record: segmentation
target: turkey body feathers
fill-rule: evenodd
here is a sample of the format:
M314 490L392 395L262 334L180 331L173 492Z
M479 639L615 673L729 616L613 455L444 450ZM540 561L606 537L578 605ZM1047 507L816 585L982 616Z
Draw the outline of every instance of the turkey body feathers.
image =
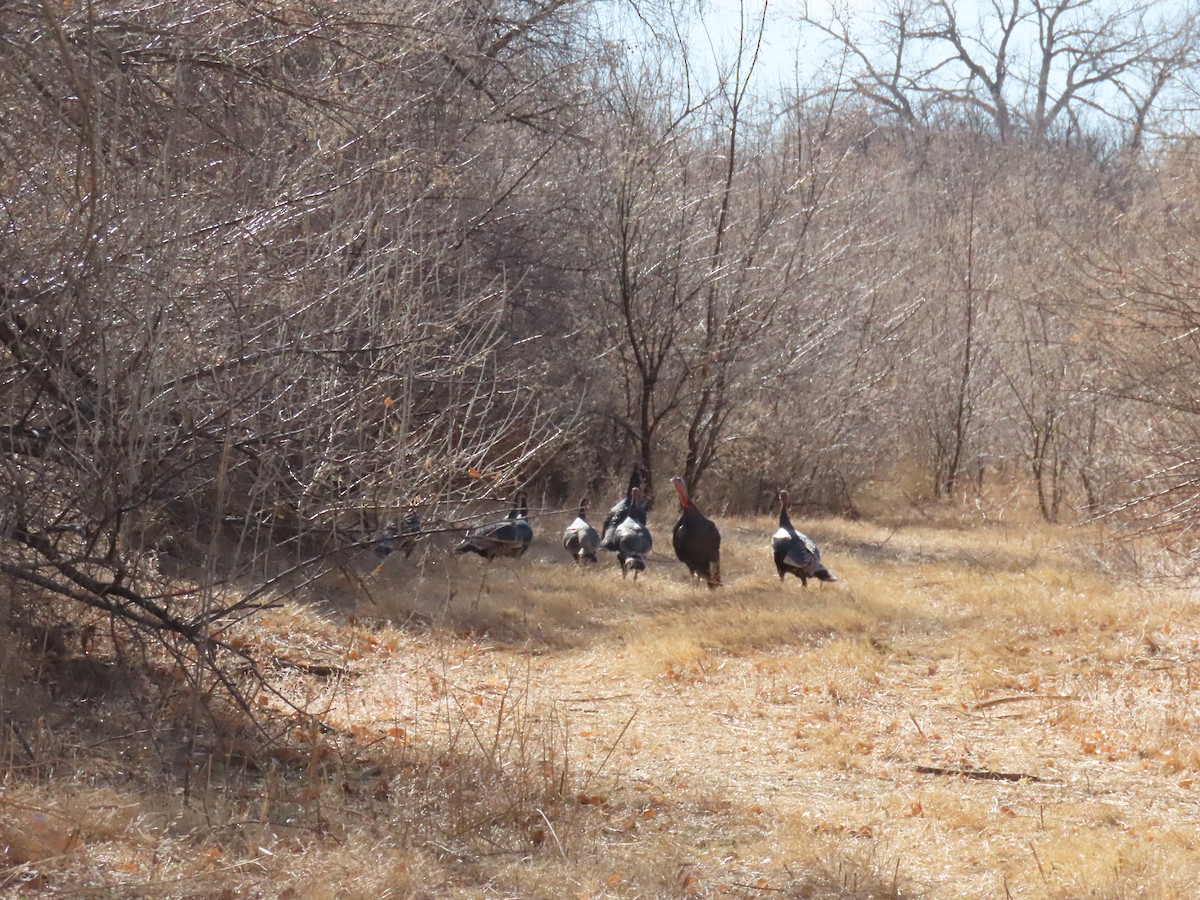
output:
M673 548L678 559L686 565L693 577L703 577L711 589L720 585L720 532L716 525L690 502L685 483L677 476L671 480L679 496L681 505L681 514L673 529Z
M520 557L528 549L533 537L532 529L528 520L528 509L525 495L521 494L505 520L480 526L469 531L462 542L454 548L457 553L473 552L489 560L500 557Z
M788 514L788 495L786 491L780 491L778 497L780 504L779 526L772 538L773 555L780 581L789 573L800 579L804 587L810 577L822 581L837 581L836 577L823 565L816 543L795 529Z
M616 539L616 528L632 513L640 512L639 520L644 526L646 521L646 514L644 504L640 504L640 509L635 509L634 491L640 491L640 475L636 469L632 472L625 497L613 505L606 517L601 530L602 538L602 546L607 550L613 551L617 550Z
M577 563L597 561L596 552L600 545L600 537L594 528L587 522L586 515L590 504L588 498L582 498L580 505L579 514L567 527L563 535L563 543L565 548L575 559Z
M619 561L624 576L632 571L636 580L638 572L645 570L645 556L652 548L652 537L647 527L631 515L624 519L615 529L615 542Z

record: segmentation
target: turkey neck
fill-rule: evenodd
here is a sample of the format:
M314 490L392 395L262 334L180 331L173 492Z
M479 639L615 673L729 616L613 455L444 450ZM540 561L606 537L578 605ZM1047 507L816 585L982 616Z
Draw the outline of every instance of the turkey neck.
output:
M679 497L683 513L686 517L690 511L694 511L699 512L690 503L686 485L682 478L676 477L671 480Z
M779 495L780 505L779 526L789 532L793 530L788 513L788 508L789 498L786 492L781 491Z

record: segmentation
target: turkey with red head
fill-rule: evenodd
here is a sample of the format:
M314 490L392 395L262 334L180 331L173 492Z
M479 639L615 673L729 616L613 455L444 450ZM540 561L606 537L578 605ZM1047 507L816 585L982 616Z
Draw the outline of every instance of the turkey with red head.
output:
M677 475L672 482L679 496L681 507L681 514L673 529L673 544L676 555L688 568L693 577L704 577L710 589L720 585L720 534L716 525L710 520L690 501L685 482Z
M820 553L815 543L805 535L796 531L790 520L788 513L789 496L787 490L780 490L777 496L780 503L779 526L772 538L772 544L775 563L781 582L789 572L798 578L806 588L808 578L814 578L820 581L837 581L836 577L822 564L820 557Z

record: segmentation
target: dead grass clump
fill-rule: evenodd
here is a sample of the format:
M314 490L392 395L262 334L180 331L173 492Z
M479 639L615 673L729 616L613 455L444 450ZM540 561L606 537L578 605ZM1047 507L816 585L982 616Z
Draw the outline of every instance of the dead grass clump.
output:
M844 717L828 709L823 717L815 717L796 724L793 730L794 746L803 753L808 763L833 772L851 773L864 771L872 767L871 754L874 749L874 739L865 735L852 728Z
M357 614L394 623L443 628L454 634L483 636L515 646L536 646L565 649L582 644L583 637L595 630L606 609L621 605L628 594L636 595L641 588L632 581L622 581L618 572L602 564L586 567L528 559L488 561L447 557L405 566L402 560L380 574L371 584L371 603L359 603Z
M567 725L553 709L532 711L527 694L513 694L497 709L491 721L470 717L461 711L448 723L452 729L445 745L409 750L401 770L389 781L388 794L396 802L422 811L418 825L422 840L435 841L446 853L523 853L546 847L565 853L564 841L578 836L569 819L581 808L576 804Z
M464 690L444 676L461 667L461 657L444 647L431 654L443 673L438 681L413 681L410 691L440 683L440 692L421 701L427 715L411 733L389 712L359 702L359 686L377 668L414 643L401 635L332 620L300 605L286 604L254 623L233 628L222 636L270 679L271 688L248 694L261 718L252 723L214 693L198 698L186 685L152 689L149 679L129 679L125 692L104 699L103 715L78 731L68 708L44 696L37 721L5 721L5 792L0 799L0 884L130 890L140 895L217 895L233 885L280 884L279 877L311 865L316 882L291 882L297 896L351 896L342 877L354 871L341 847L366 843L391 846L390 862L357 872L362 897L407 888L417 897L453 872L508 853L519 857L570 853L594 827L582 824L600 814L606 756L590 771L576 771L569 724L554 705L532 700L526 667L523 682L511 674L492 691ZM199 700L200 718L181 730L195 699ZM3 684L9 701L17 681Z
M884 652L878 643L864 637L852 636L848 638L836 637L824 641L801 655L791 670L792 675L800 679L802 684L814 685L835 703L859 702L874 694L878 689L880 682L879 674L884 664Z
M388 835L360 832L352 835L351 840L328 847L314 847L309 852L287 856L290 868L273 872L271 877L261 879L262 895L299 900L377 900L382 897L404 900L450 895L456 881L435 857L409 847L400 847ZM237 896L231 890L224 896Z
M694 898L721 896L714 890L717 880L706 877L675 835L665 828L642 829L637 833L619 833L615 828L585 852L572 857L569 866L560 858L545 855L531 858L510 858L502 861L490 883L490 896L520 897L535 900L560 900L565 897L594 898Z
M1200 877L1187 861L1187 856L1178 854L1175 847L1161 842L1156 834L1115 832L1111 829L1088 829L1056 839L1040 839L1030 845L1044 896L1063 899L1084 896L1113 900L1135 897L1181 898L1195 896L1200 886Z
M714 595L689 596L677 601L670 597L667 608L643 607L643 615L631 620L621 633L630 658L638 660L644 671L683 670L703 666L709 657L746 657L787 647L802 655L840 635L851 637L871 631L876 618L854 601L853 595L830 587L812 591L809 595L794 596L774 583L767 588L754 581L733 585Z
M928 896L928 890L913 873L909 855L898 852L888 840L871 836L865 829L853 830L843 838L817 833L803 842L775 849L781 858L779 865L740 886L750 894L761 896L771 895L792 898L841 898L845 900L898 900Z
M346 661L350 672L320 688L301 668L290 689L291 700L309 713L289 735L294 757L286 762L307 776L306 795L334 812L348 801L338 793L385 801L395 810L393 835L401 844L432 847L439 854L462 858L499 853L566 852L567 843L578 834L574 821L586 817L576 795L596 788L597 772L574 771L570 725L555 703L534 702L529 691L534 669L528 664L464 681L458 675L473 658L437 641L422 649L401 635L373 634L360 627L326 627L324 634L355 640L358 653ZM304 644L302 626L311 626L294 610L286 610L269 624L286 628L292 656ZM400 654L403 658L396 677L371 678L373 670ZM319 722L337 729L331 734L316 726Z
M0 860L6 869L9 882L21 884L38 877L37 866L44 861L68 855L79 849L91 836L91 832L76 814L66 815L60 810L29 802L35 798L27 794L23 799L18 791L6 791L0 803Z
M0 846L4 846L0 887L35 887L40 890L145 884L161 878L172 880L206 870L216 858L202 853L194 856L194 844L180 853L180 842L170 826L178 802L163 797L124 791L116 787L91 788L70 780L55 786L9 786L0 800Z

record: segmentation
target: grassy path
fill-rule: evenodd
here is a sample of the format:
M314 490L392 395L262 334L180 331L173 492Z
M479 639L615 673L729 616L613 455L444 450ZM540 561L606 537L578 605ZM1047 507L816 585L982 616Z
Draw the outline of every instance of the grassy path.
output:
M0 814L6 885L76 896L249 897L1188 897L1200 894L1200 734L1194 682L1200 647L1196 597L1190 592L1115 583L1080 536L1051 529L906 527L831 520L805 524L841 581L806 589L773 575L765 521L723 522L725 587L711 592L688 584L682 567L659 549L640 581L622 580L612 559L593 571L576 571L552 541L537 541L528 558L506 565L450 557L437 548L359 578L316 585L313 602L289 603L232 635L303 713L265 691L255 699L276 741L229 722L193 751L193 795L184 800L177 775L185 763L165 737L191 705L185 690L163 692L151 742L144 697L126 710L110 699L102 722L50 702L28 753L12 743Z

